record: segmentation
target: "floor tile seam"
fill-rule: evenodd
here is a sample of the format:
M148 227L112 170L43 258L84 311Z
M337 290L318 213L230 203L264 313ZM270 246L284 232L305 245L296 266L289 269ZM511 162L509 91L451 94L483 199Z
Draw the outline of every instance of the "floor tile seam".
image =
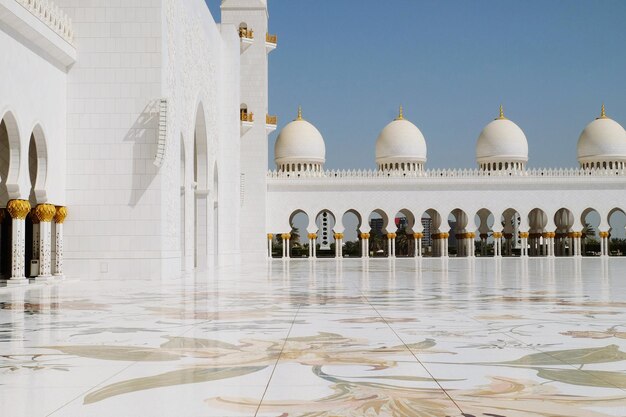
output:
M583 369L580 369L573 364L562 360L546 351L545 351L529 344L523 340L516 337L512 333L493 328L487 323L486 328L511 339L520 343L530 350L547 355L556 360L560 362L564 365L568 366L576 370L584 373L590 377L603 382L612 386L613 387L622 391L626 391L625 389L594 375L590 374ZM472 317L470 317L471 320L478 321Z
M360 294L393 333L402 344L414 358L417 362L428 374L432 380L436 383L439 388L463 415L463 411L460 406L452 397L442 385L434 376L431 372L418 357L410 348L404 340L387 321L379 312L369 301L367 297L363 294Z
M101 386L110 380L114 378L120 374L126 371L139 362L134 362L111 375L105 378L93 386L87 389L79 394L45 416L49 417L53 415L67 407L75 401L92 391L96 388Z
M256 410L255 409L254 417L256 417L259 412L268 390L274 374L288 340L297 318L301 305L298 305L298 308L295 313L291 324L286 336L281 347L281 349L275 362L260 400Z

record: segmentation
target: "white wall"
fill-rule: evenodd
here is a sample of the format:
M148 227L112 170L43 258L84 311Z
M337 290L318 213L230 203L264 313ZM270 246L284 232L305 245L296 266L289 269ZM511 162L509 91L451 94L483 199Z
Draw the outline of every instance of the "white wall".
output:
M527 216L533 208L543 209L549 219L545 230L555 230L554 215L561 208L567 208L572 211L575 221L573 228L578 232L583 228L581 217L586 208L594 208L602 218L599 230L608 231L608 215L615 207L626 211L626 195L621 191L626 185L624 173L620 176L530 178L526 177L506 178L479 177L475 178L358 178L348 179L342 178L270 179L268 198L268 233L285 233L290 231L289 220L290 214L299 209L308 215L310 232L316 232L315 217L323 210L330 210L337 222L335 232L343 232L342 217L346 211L353 209L360 213L363 223L360 229L365 232L369 230L368 219L372 211L379 209L386 213L390 223L400 210L407 209L418 219L430 208L437 210L443 219L441 230L448 230L448 214L457 208L464 210L469 219L468 230L474 230L479 225L472 225L476 213L483 208L489 209L497 220L507 208L517 209L523 219L519 230L528 231ZM494 226L494 230L501 230L499 220Z
M40 144L38 151L40 155L44 150L47 154L47 179L39 194L38 203L48 202L58 205L66 205L65 184L66 110L66 76L65 68L59 66L40 51L33 49L17 34L0 29L0 66L3 70L0 80L0 119L7 112L11 112L16 119L19 132L19 146L14 147L19 153L16 167L20 169L11 194L2 196L0 206L5 207L8 198L29 199L30 185L28 161L28 150L31 134L35 126L39 124L43 131L45 144ZM50 36L58 36L50 30ZM33 15L33 25L36 19Z
M70 210L65 229L66 274L70 276L93 277L117 276L146 278L159 276L161 254L161 195L159 173L152 162L156 152L158 110L154 107L161 94L161 0L128 0L113 3L107 0L80 1L76 0L58 0L59 4L73 20L78 59L68 75L67 104L67 202Z
M222 3L222 22L238 28L241 22L246 22L248 29L254 30L254 42L241 55L241 101L238 105L245 103L254 115L254 126L242 136L240 158L243 186L240 230L241 251L248 257L264 257L266 250L265 226L266 200L266 176L268 155L267 134L265 120L268 110L268 58L265 42L265 37L268 30L268 17L265 1L253 0L227 0Z
M181 269L190 270L194 267L195 191L192 181L185 181L185 257L180 265L180 168L180 137L185 141L186 179L194 178L193 162L195 123L196 112L200 106L204 109L207 154L201 162L207 166L207 177L202 180L207 186L207 197L207 203L195 208L206 210L206 226L208 267L215 263L215 252L217 248L222 262L233 262L239 252L239 242L233 231L238 230L239 218L239 125L238 120L239 80L239 40L234 28L226 25L217 27L205 3L201 0L167 1L164 6L163 67L163 95L168 98L169 107L167 133L168 137L167 158L162 168L162 188L161 203L163 208L162 227L165 232L162 240L163 270L170 274L174 274ZM219 238L215 234L214 206L217 198ZM217 169L218 191L214 186L216 165Z

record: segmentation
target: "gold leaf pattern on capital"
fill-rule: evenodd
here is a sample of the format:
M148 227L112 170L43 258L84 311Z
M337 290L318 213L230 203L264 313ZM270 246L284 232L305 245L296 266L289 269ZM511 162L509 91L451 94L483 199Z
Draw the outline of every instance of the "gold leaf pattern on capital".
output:
M55 216L56 212L56 207L51 204L39 204L35 209L36 216L40 222L51 222Z
M59 224L63 224L68 214L67 207L63 206L57 206L56 209L56 213L54 217L54 219L55 223Z
M7 210L13 219L25 219L29 212L31 208L30 203L26 200L10 200L7 205Z

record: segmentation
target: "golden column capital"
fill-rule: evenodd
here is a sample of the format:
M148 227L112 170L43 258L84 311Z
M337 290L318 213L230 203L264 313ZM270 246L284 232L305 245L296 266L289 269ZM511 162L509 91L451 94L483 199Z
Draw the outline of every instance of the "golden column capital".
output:
M424 237L423 233L422 233L417 232L413 234L413 237L416 239L422 239Z
M519 232L519 237L522 238L527 238L529 237L529 233L527 232Z
M274 236L272 233L268 233L267 235L267 239L270 240L272 240Z
M25 219L30 211L31 207L29 201L25 200L18 199L14 199L9 201L7 205L7 210L13 219Z
M493 236L494 239L499 239L503 237L503 233L499 232L493 232L492 236Z
M56 206L56 213L54 217L54 219L55 223L59 224L63 224L68 214L68 212L67 207L63 206Z
M396 233L388 233L387 236L388 239L395 239L397 237Z
M285 233L281 234L282 241L283 240L287 240L291 238L291 234L289 233Z
M308 237L310 240L317 239L317 234L315 233L310 233L309 232Z
M35 209L35 214L37 218L40 222L51 222L54 217L55 217L56 213L56 207L51 204L38 204Z
M335 233L334 236L335 239L343 239L344 235L343 233Z
M370 237L370 233L361 233L360 235L361 239L369 239Z
M609 232L607 232L602 231L598 233L601 238L605 238L609 237Z

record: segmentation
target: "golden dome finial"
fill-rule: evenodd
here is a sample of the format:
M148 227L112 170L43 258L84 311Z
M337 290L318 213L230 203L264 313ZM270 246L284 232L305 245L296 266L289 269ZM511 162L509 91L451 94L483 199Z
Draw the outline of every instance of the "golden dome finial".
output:
M303 120L302 115L302 108L300 104L298 107L298 111L296 120Z
M601 107L601 113L600 117L601 119L605 119L607 118L605 108L605 104L603 103Z
M502 103L499 108L499 115L497 119L498 120L502 120L506 119L504 112L504 111Z
M397 118L395 119L398 120L404 120L403 113L403 107L401 104L399 107L399 114Z

